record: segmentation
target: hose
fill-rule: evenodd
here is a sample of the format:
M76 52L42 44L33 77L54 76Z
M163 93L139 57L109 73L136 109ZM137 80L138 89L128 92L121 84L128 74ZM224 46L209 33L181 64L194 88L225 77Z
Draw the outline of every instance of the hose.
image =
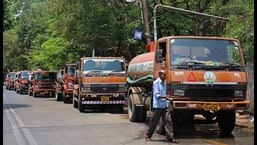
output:
M153 82L153 75L150 75L143 77L136 80L133 80L129 77L127 77L127 80L128 84L144 83L147 82Z

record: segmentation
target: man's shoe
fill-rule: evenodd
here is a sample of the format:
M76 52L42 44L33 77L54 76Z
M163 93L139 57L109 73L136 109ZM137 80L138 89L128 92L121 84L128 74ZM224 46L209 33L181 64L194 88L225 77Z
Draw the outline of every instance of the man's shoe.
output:
M148 135L144 134L144 137L146 141L152 141L152 140Z

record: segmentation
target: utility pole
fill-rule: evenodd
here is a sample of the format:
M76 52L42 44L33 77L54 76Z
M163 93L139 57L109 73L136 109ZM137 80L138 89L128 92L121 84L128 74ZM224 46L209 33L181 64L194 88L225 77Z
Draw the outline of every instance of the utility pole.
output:
M141 18L143 27L143 31L146 36L146 42L148 45L151 41L151 37L149 37L150 35L150 30L148 14L147 4L147 0L124 0L128 3L139 3L140 7L141 14Z
M146 38L146 42L148 45L151 41L151 38L149 37L150 33L149 22L148 13L147 4L147 0L140 0L142 4L142 8L143 18L144 31L147 37Z

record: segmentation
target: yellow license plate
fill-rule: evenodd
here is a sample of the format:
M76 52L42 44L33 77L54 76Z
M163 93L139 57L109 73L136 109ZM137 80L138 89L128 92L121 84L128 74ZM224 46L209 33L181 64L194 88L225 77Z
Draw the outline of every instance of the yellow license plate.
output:
M203 107L205 109L203 110L216 111L220 109L220 106L216 103L205 103Z
M103 96L102 98L101 96L101 101L104 102L109 102L109 97L107 96Z
M48 91L44 91L45 94L48 94Z

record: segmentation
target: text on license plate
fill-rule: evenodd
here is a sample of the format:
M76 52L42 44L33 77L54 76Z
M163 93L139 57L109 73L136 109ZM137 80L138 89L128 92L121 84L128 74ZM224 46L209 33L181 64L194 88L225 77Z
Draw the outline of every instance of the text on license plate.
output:
M102 98L101 96L101 101L104 102L109 102L109 97L107 96L103 96Z
M203 107L205 111L206 110L210 110L208 111L212 110L210 111L216 111L220 109L220 106L216 103L205 103Z

